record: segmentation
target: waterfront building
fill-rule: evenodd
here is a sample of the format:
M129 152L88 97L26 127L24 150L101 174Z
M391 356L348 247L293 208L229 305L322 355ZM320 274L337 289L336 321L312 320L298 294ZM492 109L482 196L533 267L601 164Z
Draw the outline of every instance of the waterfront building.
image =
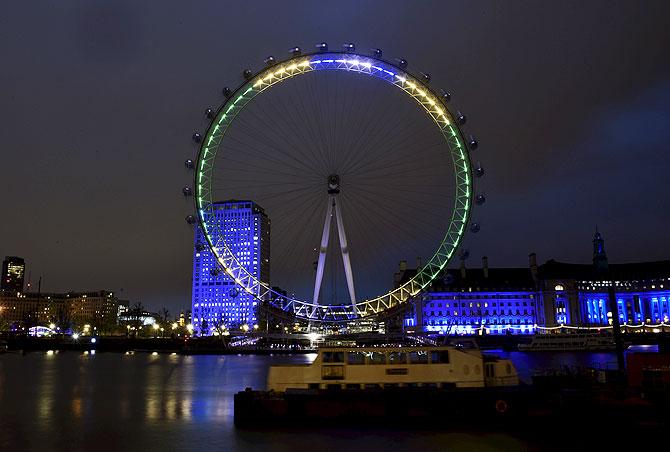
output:
M534 333L538 323L543 323L539 312L537 294L530 268L488 268L488 257L483 257L481 269L466 269L463 259L459 269L448 269L443 273L442 278L433 283L430 289L417 297L410 315L405 317L405 327L420 331L444 334L506 334L510 332L525 334Z
M25 293L10 295L0 295L0 319L5 327L13 330L39 325L46 325L53 323L60 326L64 330L83 326L85 324L94 325L100 330L113 327L117 322L118 314L122 306L127 307L127 301L119 300L113 292L101 290L92 292L44 293Z
M546 326L550 327L565 324L580 326L603 326L611 324L612 313L608 308L608 287L614 283L620 324L631 325L670 323L670 261L665 261L619 264L610 264L610 277L606 280L596 277L591 265L561 263L551 260L544 264L540 295L547 319Z
M591 328L611 325L612 312L608 309L608 288L612 283L615 288L619 319L624 328L633 329L645 325L651 328L670 326L670 261L615 264L608 264L603 235L596 231L593 241L593 256L591 264L573 264L550 260L538 266L535 254L529 254L529 266L525 268L488 268L488 258L483 258L481 269L465 268L465 261L461 260L460 269L449 269L411 303L404 316L404 329L445 334L527 334L565 326ZM394 278L396 286L411 278L416 270L408 269L404 260Z
M6 256L2 264L2 278L0 282L0 288L4 293L17 295L16 294L23 292L25 272L25 263L23 258L12 256Z
M237 329L245 325L251 329L257 322L257 310L258 300L240 288L231 277L220 271L215 257L208 247L202 229L195 227L195 246L193 264L192 311L194 331L200 335L210 335L219 329ZM257 204L251 201L228 200L214 205L216 225L212 230L214 242L218 240L217 234L223 234L223 238L240 263L251 274L265 284L270 284L270 221L264 210Z

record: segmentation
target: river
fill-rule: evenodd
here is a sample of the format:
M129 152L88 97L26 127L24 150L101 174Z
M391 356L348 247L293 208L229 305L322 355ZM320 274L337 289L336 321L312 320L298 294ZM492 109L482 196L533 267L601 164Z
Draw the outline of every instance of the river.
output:
M0 354L0 450L34 451L148 451L152 450L171 451L257 450L298 451L411 450L542 450L553 443L551 438L530 438L522 434L404 429L328 428L305 430L298 426L289 430L259 431L237 431L233 424L233 394L247 387L264 389L268 366L273 364L310 362L315 355L242 356L146 354L54 352L36 352L23 355L16 353ZM505 354L513 359L522 377L527 380L534 370L572 365L610 365L616 360L612 353L583 353L527 354L515 352Z

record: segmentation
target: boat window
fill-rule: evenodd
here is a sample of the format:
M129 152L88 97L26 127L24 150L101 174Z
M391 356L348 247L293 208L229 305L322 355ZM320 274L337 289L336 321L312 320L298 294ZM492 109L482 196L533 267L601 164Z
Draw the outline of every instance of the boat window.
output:
M344 379L344 366L322 366L322 379L327 380L339 380Z
M361 352L348 352L347 355L347 364L352 365L364 365L365 363L365 353Z
M432 363L437 363L448 364L449 362L449 353L446 349L442 351L435 351L431 352L431 359Z
M368 352L369 365L370 364L386 364L386 358L385 353L381 352Z
M388 363L391 364L406 364L407 362L407 354L404 352L390 352L388 356Z
M413 351L409 353L409 357L411 365L412 364L427 364L428 362L428 352L423 350L418 350L420 351Z
M344 352L331 352L327 351L323 353L323 362L326 363L343 363L344 361Z

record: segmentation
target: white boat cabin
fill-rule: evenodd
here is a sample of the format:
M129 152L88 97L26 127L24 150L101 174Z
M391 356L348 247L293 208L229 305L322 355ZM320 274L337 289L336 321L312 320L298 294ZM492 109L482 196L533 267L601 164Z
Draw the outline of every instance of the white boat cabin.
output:
M396 387L426 387L455 388L518 385L519 381L517 372L510 360L483 356L479 350L468 350L457 347L377 347L355 348L320 348L317 358L310 364L300 365L279 365L271 366L268 375L268 390L282 392L288 389L370 389Z

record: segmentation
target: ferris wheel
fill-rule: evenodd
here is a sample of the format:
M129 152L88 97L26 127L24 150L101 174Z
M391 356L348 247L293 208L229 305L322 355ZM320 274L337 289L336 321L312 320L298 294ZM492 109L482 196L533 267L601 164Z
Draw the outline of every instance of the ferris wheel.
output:
M346 44L342 51L330 51L326 43L320 43L314 52L304 53L297 47L291 49L289 58L280 62L271 55L257 74L248 69L243 72L244 82L236 89L223 88L224 102L217 110L206 109L206 132L192 135L199 148L196 159L186 161L187 168L194 170L194 187L184 187L184 195L194 197L196 214L187 216L187 222L200 228L221 272L235 282L236 288L304 319L322 321L345 321L375 315L409 301L439 277L458 249L467 231L479 232L480 224L471 220L473 204L483 205L486 196L474 193L473 178L485 174L480 164L472 166L470 152L477 148L477 141L460 130L467 117L448 108L451 94L431 88L428 73L411 74L406 59L386 60L377 48L368 55L357 53L353 44ZM271 250L272 282L262 280L257 273L251 272L225 233L216 209L224 199L249 199L263 208L272 222ZM393 281L393 272L399 260L417 257L416 271Z

